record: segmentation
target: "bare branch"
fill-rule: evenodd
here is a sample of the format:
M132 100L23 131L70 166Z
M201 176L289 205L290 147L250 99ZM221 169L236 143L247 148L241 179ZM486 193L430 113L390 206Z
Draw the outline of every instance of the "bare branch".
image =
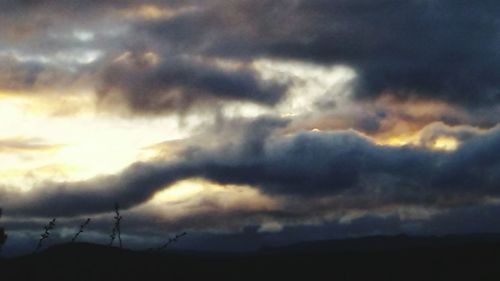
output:
M84 232L84 228L90 223L91 219L89 217L81 226L80 224L80 228L79 230L74 236L71 241L73 244L76 241L80 234Z
M42 246L44 240L48 239L51 233L49 232L55 227L56 219L54 218L50 221L48 225L44 226L44 232L45 233L41 234L41 237L38 243L36 249L35 247L34 253L36 253Z
M180 234L178 234L173 238L169 238L167 242L163 245L157 248L156 250L158 251L162 251L167 249L169 245L176 242L181 238L187 235L187 234L188 233L184 232Z
M109 245L112 246L117 236L119 240L119 247L122 248L122 244L121 233L120 225L122 218L119 211L119 206L116 202L114 212L115 210L114 222L114 226L112 230L112 232L110 236L111 239Z

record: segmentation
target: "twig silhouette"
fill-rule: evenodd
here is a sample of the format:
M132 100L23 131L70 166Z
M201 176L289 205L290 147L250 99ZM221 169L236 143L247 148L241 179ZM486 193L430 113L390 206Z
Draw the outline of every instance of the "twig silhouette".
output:
M50 221L48 225L44 226L44 232L45 233L41 234L41 238L40 238L36 248L35 247L34 253L36 253L42 246L44 240L49 238L50 234L50 231L55 228L56 219L54 218Z
M187 234L188 233L184 232L180 234L178 234L173 238L169 238L167 242L161 246L156 249L158 251L162 251L167 249L169 245L176 242L181 238L187 235Z
M81 226L80 224L80 228L79 230L74 236L71 241L71 243L74 243L76 241L80 234L84 232L84 228L90 223L91 219L89 217Z
M120 214L119 210L119 206L116 202L114 212L115 210L114 222L114 226L112 230L112 232L110 236L111 240L110 241L109 246L112 246L117 236L119 240L119 247L122 248L122 244L121 233L120 224L122 217Z
M7 239L7 235L6 235L3 227L0 227L0 253L2 250L2 248L5 243ZM0 219L2 215L2 209L0 209Z

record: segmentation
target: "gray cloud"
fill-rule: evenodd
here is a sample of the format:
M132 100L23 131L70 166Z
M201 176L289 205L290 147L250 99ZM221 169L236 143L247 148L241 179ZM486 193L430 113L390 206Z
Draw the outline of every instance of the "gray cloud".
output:
M135 164L116 176L104 177L81 183L51 184L39 187L28 195L6 194L4 204L10 214L27 214L37 216L68 216L106 211L115 202L119 202L125 207L135 206L146 201L156 192L182 179L197 177L223 184L236 184L251 185L268 195L303 198L325 198L326 202L352 209L361 208L373 208L402 204L441 207L457 206L484 202L486 198L498 196L499 168L500 134L497 129L464 142L455 152L431 151L414 147L381 147L350 131L330 133L300 133L290 137L270 136L276 126L283 126L280 120L262 119L248 125L243 144L223 145L221 149L206 150L199 148L187 149L183 158L175 162Z
M0 79L0 83L3 89L14 90L22 90L32 88L36 85L39 75L44 71L44 67L40 64L36 63L23 63L11 57L0 57L2 62Z
M6 153L13 152L27 152L48 151L55 150L59 149L65 145L55 144L46 143L43 139L33 138L9 138L7 139L0 139L0 152L8 152Z
M189 175L189 169L182 164L158 166L154 164L148 165L139 163L130 167L120 176L100 177L90 181L80 182L49 184L23 196L17 193L3 191L2 197L2 203L5 209L9 209L9 214L15 215L48 216L74 216L80 214L88 214L106 212L115 202L119 202L123 207L127 208L145 201L161 188Z
M402 2L393 0L375 1L325 1L321 0L305 1L278 1L257 0L253 1L216 1L205 9L163 21L145 24L144 28L150 32L154 38L163 38L167 43L180 49L220 56L247 57L266 56L309 60L323 64L346 64L355 68L360 76L357 97L372 97L388 91L400 97L420 97L443 100L467 106L490 105L499 101L498 83L499 55L497 46L500 39L498 16L500 12L496 1L481 1L472 6L463 1L408 1Z
M14 38L6 36L6 46L27 52L47 52L59 48L63 50L79 47L99 49L112 56L136 45L142 45L171 57L207 57L230 58L242 62L264 57L304 60L322 64L343 64L353 67L359 75L355 96L359 98L371 98L388 93L403 98L412 97L441 100L473 108L494 106L499 102L498 81L500 60L497 46L499 41L498 5L492 0L479 1L472 7L463 1L406 1L386 0L374 2L365 0L355 1L336 0L290 1L251 0L239 1L147 1L140 4L154 4L161 8L187 7L192 5L195 9L158 19L127 19L118 11L138 9L140 5L133 1L71 1L4 1L0 3L8 21L0 30L34 39L20 43ZM188 60L173 59L149 71L118 71L114 66L102 72L103 85L100 89L102 94L109 86L121 90L131 109L137 109L140 113L169 111L173 107L188 107L200 98L202 104L208 97L223 100L242 100L271 105L276 104L285 93L283 86L261 81L253 70L248 68L233 72L211 65L201 65ZM77 42L73 39L49 37L50 32L60 34L85 27L97 33L95 42ZM39 22L25 28L17 15L22 12L32 15L33 22ZM103 30L115 30L122 26L126 35L102 35ZM20 28L25 31L10 32L11 28ZM180 88L180 93L173 94L173 89Z
M257 72L250 67L241 67L236 70L225 69L213 64L197 62L187 59L168 57L157 65L152 61L148 62L147 53L132 52L127 58L127 63L114 63L103 71L99 93L101 100L114 96L125 101L126 105L135 112L147 113L149 112L156 113L168 111L184 111L195 105L206 103L215 103L219 100L248 101L266 105L275 105L287 91L287 85L266 81L260 78Z
M0 55L0 90L9 92L10 91L25 94L30 94L34 92L52 90L66 90L70 89L81 79L85 79L85 75L91 74L90 66L79 65L73 66L79 70L79 73L68 71L68 65L48 64L36 59L30 60L22 60L12 55Z

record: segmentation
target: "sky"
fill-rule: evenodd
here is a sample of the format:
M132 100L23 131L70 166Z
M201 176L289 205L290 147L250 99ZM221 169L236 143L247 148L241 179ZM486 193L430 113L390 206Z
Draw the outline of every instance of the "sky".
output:
M463 1L459 0L103 0L34 1L0 0L0 201L3 214L1 222L10 236L4 251L16 254L33 248L44 225L54 218L58 220L50 244L68 241L87 218L93 218L81 240L106 244L111 233L114 203L120 204L124 245L130 248L147 248L160 245L178 232L188 232L179 247L201 250L251 250L267 245L282 245L300 241L404 233L423 235L500 231L500 7L496 0Z

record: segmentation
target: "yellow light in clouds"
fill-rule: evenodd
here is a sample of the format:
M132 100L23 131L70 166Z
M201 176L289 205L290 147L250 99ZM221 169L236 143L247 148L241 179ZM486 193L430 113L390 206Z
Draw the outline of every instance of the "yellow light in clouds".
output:
M186 6L178 8L168 7L160 7L155 5L149 4L145 4L137 7L132 7L128 9L123 10L122 13L125 17L132 18L136 18L148 20L154 20L167 19L178 15L187 12L193 11L197 8L193 6Z
M419 139L417 134L404 134L402 135L389 136L387 137L375 138L374 142L379 145L394 146L398 147L401 146L411 145L415 145L418 143L418 139Z
M214 184L206 182L201 180L194 179L192 180L187 180L181 181L175 184L169 188L160 192L155 195L152 201L155 203L161 203L159 204L173 202L190 198L210 187L214 185Z
M171 11L166 9L162 9L153 5L142 5L137 11L138 15L139 15L145 18L156 19L158 19L164 17L172 16L175 13Z
M422 147L432 150L441 151L454 151L458 148L460 144L458 140L452 137L448 136L440 136L435 139L432 143L425 143L421 141L421 137L419 132L413 134L400 135L383 138L375 138L374 142L379 145L399 147L403 146L407 146Z
M454 138L446 136L441 136L443 137L438 137L434 142L432 146L435 150L452 151L456 150L458 148L459 144L458 140L457 140Z
M217 193L224 196L229 203L231 196L254 198L258 198L262 197L259 191L249 186L235 185L222 185L202 179L194 178L180 181L162 191L158 192L152 199L152 204L159 204L172 203L192 199L198 197L206 197Z
M75 179L84 179L92 177L99 174L111 174L123 169L135 161L136 157L136 153L141 149L140 145L133 140L128 140L119 133L109 133L99 136L97 132L95 136L81 135L81 141L69 144L68 146L57 153L54 157L56 161L72 167L71 172L71 177Z
M167 207L182 203L195 207L201 204L198 200L208 200L218 205L220 209L232 208L251 209L265 209L274 208L277 202L261 193L259 190L247 185L235 185L229 184L223 185L197 178L192 178L180 181L162 191L158 192L149 203L153 205Z
M245 185L223 185L197 178L193 178L180 181L170 186L159 192L148 202L138 207L140 210L156 214L159 219L173 219L196 214L209 214L207 213L221 214L221 212L228 212L250 210L276 210L280 205L280 200L262 194L258 189Z
M72 99L67 99L64 104L60 104L61 100L47 97L43 102L32 95L25 95L4 93L0 95L0 140L9 141L12 145L4 147L0 152L0 173L3 185L29 189L44 181L72 181L88 179L103 174L115 174L135 162L143 160L144 148L159 143L174 139L181 139L187 137L191 128L190 123L181 129L178 120L167 116L149 119L125 119L96 113L91 110L82 112L76 112L72 115L66 112L62 115L58 115L60 106L72 108L79 100L76 96ZM50 149L33 149L25 144L26 140L37 140L36 144ZM27 149L16 149L16 141L21 142ZM86 100L82 99L81 104L87 105Z

